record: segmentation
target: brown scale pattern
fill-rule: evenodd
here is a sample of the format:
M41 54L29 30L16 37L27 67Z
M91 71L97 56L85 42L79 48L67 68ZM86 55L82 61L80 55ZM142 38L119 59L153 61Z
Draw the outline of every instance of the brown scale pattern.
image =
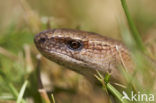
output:
M87 77L91 78L93 77L93 73L95 73L95 70L99 70L106 74L107 71L111 71L113 80L114 79L121 80L121 75L117 69L118 65L122 64L122 59L121 61L122 58L124 63L130 72L131 71L133 70L131 58L128 52L128 49L120 42L100 35L95 33L88 32L75 30L67 29L51 29L53 30L44 31L40 33L35 36L35 43L40 52L49 59L79 73L80 73ZM69 41L70 40L78 40L82 42L83 44L82 50L75 51L68 48L67 45L67 41ZM41 37L45 39L45 42L40 42ZM116 47L118 47L118 51L117 49Z

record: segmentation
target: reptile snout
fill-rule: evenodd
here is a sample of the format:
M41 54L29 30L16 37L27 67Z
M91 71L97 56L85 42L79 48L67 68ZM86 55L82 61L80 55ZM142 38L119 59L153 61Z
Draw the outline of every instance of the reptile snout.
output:
M41 33L35 35L34 40L35 44L38 49L41 49L45 47L45 44L48 39L45 33L41 32Z
M34 39L35 43L38 43L36 44L40 43L44 43L46 40L46 35L43 33L38 33L40 34L36 34Z

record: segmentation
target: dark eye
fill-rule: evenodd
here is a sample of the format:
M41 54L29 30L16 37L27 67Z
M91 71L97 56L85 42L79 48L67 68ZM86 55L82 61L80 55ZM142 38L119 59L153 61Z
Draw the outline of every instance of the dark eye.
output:
M46 40L47 39L43 37L41 38L40 38L39 42L42 43L44 43Z
M81 50L83 46L82 42L80 41L72 40L71 40L67 41L67 43L68 48L69 48L73 50Z

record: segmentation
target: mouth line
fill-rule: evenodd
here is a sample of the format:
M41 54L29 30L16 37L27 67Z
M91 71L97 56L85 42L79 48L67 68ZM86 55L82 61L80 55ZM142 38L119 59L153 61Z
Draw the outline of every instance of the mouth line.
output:
M45 54L45 55L49 54L49 55L53 54L59 56L57 57L61 57L60 58L65 56L66 58L70 58L72 62L73 61L78 62L78 63L82 63L86 64L86 62L85 61L74 58L73 58L70 56L64 53L57 52L54 50L44 50L44 51L39 49L41 53Z
M60 52L58 52L54 50L48 48L46 49L47 48L42 48L41 45L40 45L36 43L36 45L37 48L40 52L42 54L48 59L50 59L52 61L53 61L53 59L50 58L53 58L54 57L55 59L54 59L54 61L55 63L55 60L56 59L58 62L58 60L62 61L63 59L64 57L65 59L66 57L65 62L67 58L67 63L68 62L68 63L71 61L68 61L68 60L71 60L73 63L81 64L85 65L88 63L83 60L74 58L64 53ZM55 57L56 57L58 58L56 58Z
M62 55L63 55L73 60L75 60L79 62L82 62L83 64L83 62L77 59L73 58L66 54L54 51L52 51L52 52L57 54L61 56Z

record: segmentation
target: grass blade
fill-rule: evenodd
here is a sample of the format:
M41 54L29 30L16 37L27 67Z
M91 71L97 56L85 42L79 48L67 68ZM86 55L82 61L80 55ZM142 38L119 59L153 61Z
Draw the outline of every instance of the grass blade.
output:
M22 99L23 101L23 96L27 85L28 83L28 81L26 80L23 85L18 96L16 103L21 103Z
M114 96L122 103L130 103L128 101L124 100L122 100L123 95L116 89L109 83L108 82L106 86L108 90L112 93L113 93Z
M10 83L8 78L6 74L0 70L0 75L3 79L7 85L13 96L16 98L18 97L18 92L15 87L14 87L12 83Z
M55 99L53 94L51 94L53 103L55 103Z
M138 47L141 51L145 52L145 48L142 41L139 33L138 30L137 30L135 25L132 19L128 10L128 9L127 5L126 0L121 0L121 3L124 10L125 14L126 15L130 30L131 30L132 34L133 37L136 43L137 49Z

